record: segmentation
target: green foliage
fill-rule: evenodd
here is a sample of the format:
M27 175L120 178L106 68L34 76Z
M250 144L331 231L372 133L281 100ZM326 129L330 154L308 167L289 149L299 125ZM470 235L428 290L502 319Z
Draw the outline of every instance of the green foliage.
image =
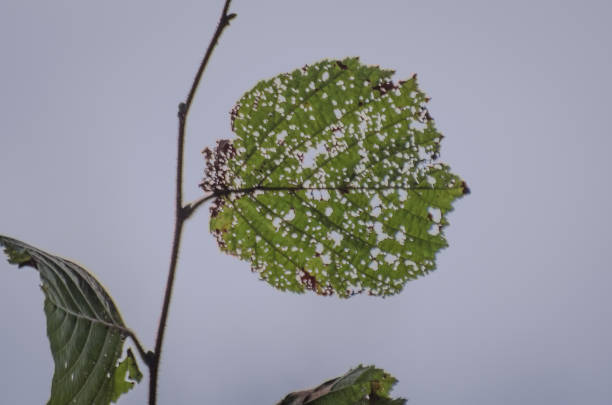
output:
M251 262L252 269L275 288L297 292L311 290L321 295L336 294L344 298L362 292L383 296L399 293L407 281L435 269L435 254L447 244L443 231L454 201L469 192L465 183L438 159L441 138L425 105L428 100L419 89L415 77L397 83L391 82L392 71L360 64L356 57L340 61L326 60L257 84L239 100L232 113L232 127L238 138L218 141L215 150L206 149L207 166L201 187L215 198L210 226L222 250ZM143 378L131 349L125 359L119 362L125 337L131 336L110 296L93 276L75 263L42 251L17 240L0 235L0 243L12 264L35 267L41 278L48 335L55 364L49 405L113 403ZM388 396L396 380L379 368L359 366L342 376L328 381L313 389L290 393L278 405L403 405L406 401ZM148 366L157 373L158 355L152 352L146 354L136 339L135 343Z
M70 261L50 254L17 240L0 235L0 246L3 246L9 262L20 267L29 266L38 270L41 281L41 288L45 296L44 307L47 323L47 332L55 365L49 405L82 404L108 404L130 389L133 385L132 381L140 381L141 376L134 357L129 349L125 360L118 364L127 330L115 305L100 283L85 269Z
M115 403L121 395L128 392L133 388L135 382L140 382L142 378L142 374L139 369L135 358L130 348L128 349L126 358L121 362L119 364L114 373L114 384L115 388L111 400Z
M397 380L383 370L370 366L365 367L361 365L341 376L327 381L315 388L308 390L294 392L289 394L276 405L405 405L406 399L393 399L388 396Z
M253 271L276 288L300 293L309 290L321 295L335 294L344 298L363 292L383 296L399 293L407 282L435 269L436 252L448 245L443 233L453 202L469 191L465 183L438 160L441 138L425 105L428 100L417 86L416 76L394 84L391 78L393 71L360 64L357 58L327 60L260 82L240 99L231 113L231 125L237 139L218 141L215 150L205 149L207 165L201 187L210 194L185 206L182 193L185 134L187 117L204 70L224 28L237 16L229 11L231 0L225 0L220 20L185 101L179 104L175 231L167 283L154 351L146 352L136 337L125 325L111 297L91 274L75 263L47 253L22 242L0 235L9 263L36 268L40 275L49 340L55 365L49 405L88 404L107 405L132 389L143 378L131 349L120 362L124 340L131 337L150 372L149 404L156 405L160 359L184 223L200 205L214 197L210 227L222 250L251 262ZM405 405L406 399L389 397L396 379L379 368L359 366L317 387L289 394L277 405Z
M416 76L396 84L391 81L392 71L360 64L356 57L340 61L326 60L259 83L241 98L232 112L232 127L238 138L219 141L215 150L206 149L207 166L202 188L216 194L210 226L222 250L251 262L252 270L277 289L303 292L307 289L322 295L337 293L341 298L362 292L384 296L399 293L407 281L435 269L435 254L447 244L442 231L453 202L468 191L466 184L444 164L437 162L442 135L437 131L425 105L428 99L417 87Z

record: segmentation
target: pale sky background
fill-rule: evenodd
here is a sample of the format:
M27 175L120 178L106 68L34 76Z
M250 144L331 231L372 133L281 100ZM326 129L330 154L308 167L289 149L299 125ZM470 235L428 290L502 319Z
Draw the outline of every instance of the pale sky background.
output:
M431 97L430 110L444 136L441 158L467 181L473 193L457 203L446 232L450 247L438 254L438 271L408 284L402 294L385 300L366 296L345 300L277 292L250 272L248 264L219 252L208 230L208 211L204 209L187 224L161 371L160 404L271 404L290 391L311 387L360 363L382 366L400 380L394 391L416 405L610 404L612 400L611 187L612 2L606 1L477 1L235 0L231 9L239 15L221 38L193 107L186 146L185 190L188 201L198 197L203 165L201 149L231 135L228 114L237 99L260 80L326 58L360 55L364 62L397 70L397 80L418 72L421 87ZM152 348L166 275L172 229L177 103L183 100L220 13L222 0L177 1L1 0L0 5L0 232L77 261L95 273L113 296L126 322ZM48 398L53 367L47 339L37 274L30 269L19 270L0 262L0 403L43 404ZM118 403L145 404L146 381Z

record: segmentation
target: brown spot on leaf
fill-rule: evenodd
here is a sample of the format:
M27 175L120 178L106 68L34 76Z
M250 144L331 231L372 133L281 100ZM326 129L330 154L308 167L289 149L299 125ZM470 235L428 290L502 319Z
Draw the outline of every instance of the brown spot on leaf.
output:
M216 229L212 232L221 250L225 251L227 247L224 239L223 236L224 231L218 230L220 229ZM217 212L212 216L215 216L219 213ZM211 206L211 214L213 210Z
M330 130L333 132L342 132L343 130L343 126L341 125L336 125L338 126L334 126L330 127Z
M311 290L316 292L318 284L318 282L315 277L310 274L309 272L304 269L302 269L299 274L300 282L306 289Z
M378 90L381 94L384 94L391 90L397 89L398 88L393 82L389 81L385 82L382 82L372 87L374 90Z
M343 194L345 194L349 193L350 190L349 190L348 186L344 185L338 187L338 191L339 191Z
M230 116L231 130L234 131L235 129L235 121L238 116L240 108L240 103L236 104L230 112Z
M300 282L306 289L314 292L319 295L328 296L333 294L333 290L329 285L323 288L318 281L315 276L311 275L307 270L301 269L299 272L299 276Z
M206 161L206 165L203 179L199 186L206 192L221 193L228 189L231 179L231 174L227 163L236 155L236 151L230 140L221 139L217 141L217 146L212 150L206 147L202 152ZM214 217L218 214L225 201L223 197L219 195L213 202L210 208L211 215Z

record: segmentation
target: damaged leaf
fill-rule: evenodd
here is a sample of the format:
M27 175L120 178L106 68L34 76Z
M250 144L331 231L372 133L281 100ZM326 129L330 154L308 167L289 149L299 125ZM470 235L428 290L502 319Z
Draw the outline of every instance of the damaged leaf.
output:
M126 358L120 362L116 369L114 376L114 391L111 399L113 403L117 402L118 398L132 389L135 384L140 382L142 378L142 374L139 369L134 355L130 348L127 352Z
M112 299L97 280L82 267L70 261L45 252L20 241L0 235L0 243L8 257L9 263L32 267L38 271L41 279L41 288L45 296L44 307L47 324L47 332L55 365L50 398L47 405L86 404L108 404L130 389L142 377L130 349L123 363L118 363L128 331Z
M342 376L327 381L315 388L291 393L276 405L404 405L407 401L401 398L393 399L389 396L391 391L397 380L382 369L378 369L373 366L364 366L360 365Z
M343 298L362 292L382 296L398 293L406 283L435 269L436 253L447 245L443 232L453 202L468 192L467 185L444 164L438 161L441 137L425 105L428 100L418 87L415 75L406 81L392 82L392 71L361 64L355 57L340 61L326 60L259 83L241 98L230 114L236 139L219 141L215 150L204 150L207 166L201 188L217 196L212 206L210 228L222 250L251 262L252 270L275 288L297 292L310 290L322 295L337 294Z

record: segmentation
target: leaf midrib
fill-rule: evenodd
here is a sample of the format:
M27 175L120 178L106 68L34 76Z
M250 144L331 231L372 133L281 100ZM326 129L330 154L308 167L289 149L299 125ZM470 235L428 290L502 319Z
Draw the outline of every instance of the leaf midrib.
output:
M105 321L97 318L93 318L89 316L77 313L54 301L49 295L45 294L47 299L55 306L66 313L79 319L83 319L93 323L101 324L109 328L115 329L121 332L125 335L130 335L130 330L123 326L118 324Z

